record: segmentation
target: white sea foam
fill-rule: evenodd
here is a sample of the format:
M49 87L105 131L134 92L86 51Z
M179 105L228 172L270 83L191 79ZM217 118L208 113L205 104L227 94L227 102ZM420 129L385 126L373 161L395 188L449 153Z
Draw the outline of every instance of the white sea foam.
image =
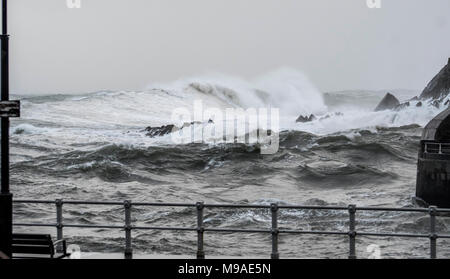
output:
M148 146L154 144L171 144L170 136L151 139L139 131L148 126L158 126L171 124L171 114L175 108L183 107L193 109L194 101L202 100L204 107L216 107L224 110L231 107L250 108L280 108L280 130L299 130L321 135L350 131L356 129L373 129L378 126L391 127L413 124L424 125L443 109L424 103L422 107L416 107L416 102L411 102L410 106L400 111L389 111L373 112L368 106L362 107L358 104L358 98L354 97L354 102L350 102L334 107L326 107L323 96L303 74L292 69L285 68L248 80L217 74L188 78L165 84L150 84L147 90L139 92L121 91L105 91L64 98L47 96L41 100L35 97L23 100L23 114L19 126L13 126L13 133L44 134L48 137L57 137L66 143L75 142L99 142ZM318 119L309 123L295 123L297 116L315 114ZM42 130L44 125L49 124L60 129L52 130ZM40 127L30 125L29 123L41 123ZM193 129L202 129L200 124ZM345 95L345 91L338 94Z
M416 107L415 103L411 102L410 106L398 111L390 110L375 112L367 110L362 110L357 108L357 103L353 106L349 105L342 115L335 115L331 117L317 120L307 123L297 123L297 125L291 124L292 129L296 129L310 132L316 134L322 135L347 131L355 129L372 129L375 127L398 127L406 125L415 124L423 126L427 124L431 119L445 108L442 106L441 108L437 108L429 104L425 104L421 107Z
M11 133L14 134L37 134L49 132L50 129L49 128L45 128L37 127L33 125L25 123L23 123L11 128Z

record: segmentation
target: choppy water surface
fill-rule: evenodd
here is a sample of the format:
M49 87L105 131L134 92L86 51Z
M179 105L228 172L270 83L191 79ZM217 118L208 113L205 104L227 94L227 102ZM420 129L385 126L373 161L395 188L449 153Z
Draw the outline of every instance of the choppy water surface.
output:
M190 83L152 88L143 92L99 92L91 94L23 97L23 118L12 123L12 188L16 199L44 199L137 201L142 202L194 202L248 204L271 204L349 205L412 207L414 203L417 152L422 128L440 110L430 107L412 108L399 112L370 112L382 96L382 92L356 91L321 94L300 77L301 85L291 83L291 99L298 95L298 112L293 113L293 105L277 101L283 115L279 152L273 155L261 155L257 146L238 144L217 145L195 144L175 145L170 143L170 137L150 139L141 130L147 126L169 124L171 109L176 106L190 106L193 100L199 98L218 107L239 106L245 107L271 101L272 91L292 81L292 75L283 74L266 82L242 83L226 83L216 86L206 82L201 86ZM313 257L330 258L347 256L349 242L345 236L327 236L281 235L280 252L282 257ZM270 255L270 235L252 234L207 233L205 239L206 255L242 256ZM135 253L195 255L196 233L190 232L133 231ZM358 212L358 231L427 233L428 221L426 215L415 213ZM280 212L279 224L282 228L309 230L348 230L348 213L338 211L285 210ZM205 213L205 224L210 227L227 228L270 228L270 212L263 210L208 209ZM134 224L149 226L196 227L195 209L137 207L133 209ZM66 228L65 233L71 243L79 244L84 251L121 252L123 247L123 232L115 230ZM359 257L367 257L366 247L371 244L379 244L383 257L427 257L428 239L376 238L360 237L357 245ZM65 223L88 224L123 224L123 208L115 206L80 206L64 205ZM15 204L15 217L22 222L55 222L54 207L45 205L23 205ZM310 123L295 123L295 117L302 113L332 116ZM440 240L439 257L450 257L448 241ZM450 218L444 217L438 220L438 231L448 233ZM418 92L396 92L405 99ZM250 88L258 88L258 96L249 97Z

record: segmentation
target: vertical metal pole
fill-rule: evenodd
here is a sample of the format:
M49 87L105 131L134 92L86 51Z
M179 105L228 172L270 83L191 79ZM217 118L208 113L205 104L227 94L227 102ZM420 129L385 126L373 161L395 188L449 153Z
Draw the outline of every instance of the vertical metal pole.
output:
M9 101L9 35L7 35L7 0L2 0L2 24L1 47L1 101ZM1 159L1 194L9 194L9 126L9 117L5 117L1 119L1 150L2 154Z
M7 34L7 0L2 0L2 34Z
M271 259L279 259L278 244L279 229L278 228L278 204L274 203L272 204L271 205L272 227L271 231L272 237L272 248Z
M204 207L204 203L202 202L198 202L196 203L197 213L197 259L205 259L204 244L204 230L203 221Z
M3 117L1 120L1 180L0 203L0 251L9 257L12 257L12 252L11 248L12 244L12 194L10 193L9 180L10 176L9 167L9 126L10 122L8 117ZM1 101L9 101L9 37L7 34L7 0L2 0L2 34L0 35L1 43Z
M63 239L63 200L59 199L57 199L55 205L56 203L56 217L57 239L58 241ZM63 248L62 243L58 243L57 247L57 251L58 253L62 253L63 252Z
M125 249L124 253L125 259L132 259L133 254L131 242L132 242L131 235L132 226L131 225L131 209L132 205L131 201L127 200L124 202L125 216L125 228L124 226L125 232Z
M430 206L429 208L430 222L430 237L429 235L430 241L430 258L432 259L436 259L437 257L437 237L438 239L436 232L436 216L437 212L435 206Z
M356 228L356 223L355 219L356 213L356 205L349 205L348 209L349 213L349 234L348 232L349 238L349 259L356 259Z

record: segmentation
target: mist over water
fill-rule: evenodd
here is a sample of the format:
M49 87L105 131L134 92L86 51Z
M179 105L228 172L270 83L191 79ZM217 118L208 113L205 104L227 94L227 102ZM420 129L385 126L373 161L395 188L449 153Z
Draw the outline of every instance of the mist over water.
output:
M422 126L442 110L428 105L417 107L413 104L404 110L372 112L386 92L350 91L322 93L301 73L292 69L281 69L251 80L217 74L183 79L169 84L150 84L147 90L139 92L121 91L106 91L74 95L21 96L23 116L11 122L12 188L16 199L122 200L167 202L250 203L269 204L274 201L285 204L356 205L415 207L414 201L417 155ZM194 100L202 100L205 107L229 108L270 107L279 108L281 117L280 150L274 155L261 155L256 144L173 144L170 135L153 138L146 136L145 127L170 124L172 109L179 107L192 108ZM283 257L346 257L348 240L344 237L282 236L280 250ZM229 256L270 254L270 235L223 235L207 234L206 253ZM137 232L134 244L137 253L193 254L195 250L195 233ZM426 216L410 213L359 213L358 228L367 231L421 232L427 230ZM347 212L320 212L287 210L280 214L280 227L295 229L328 230L346 230ZM207 210L205 220L207 227L266 228L270 226L270 213L263 210ZM65 233L72 243L79 244L83 251L122 251L123 232L103 230L77 230L66 228ZM134 224L183 227L192 227L195 223L195 211L174 208L172 212L161 209L136 208L133 212ZM65 222L80 224L121 223L123 216L122 208L65 206ZM419 241L361 238L358 246L362 255L367 245L375 243L382 247L384 257L426 257L427 241ZM15 205L16 218L25 222L54 222L54 208L41 205ZM419 93L405 90L392 90L401 100L407 100ZM297 116L315 114L318 120L307 123L295 123ZM440 218L438 229L445 232L450 224L449 218ZM442 239L442 255L449 256L450 252Z

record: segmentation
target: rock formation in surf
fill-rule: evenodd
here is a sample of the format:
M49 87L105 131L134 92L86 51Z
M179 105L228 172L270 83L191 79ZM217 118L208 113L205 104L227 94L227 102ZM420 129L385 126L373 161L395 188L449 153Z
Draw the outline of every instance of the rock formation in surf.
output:
M420 99L424 100L425 99L430 99L437 100L448 95L450 92L450 57L448 63L429 83L420 95Z
M448 63L429 83L423 91L419 97L415 97L404 103L400 103L396 97L389 93L382 100L375 110L375 111L388 110L395 110L399 111L410 106L410 102L414 102L416 107L421 107L427 104L434 107L439 108L443 105L445 106L449 105L448 96L450 93L450 57Z
M151 138L159 136L163 136L171 133L180 129L174 125L163 125L165 126L155 127L148 127L143 131L145 131L147 136L151 137Z
M179 130L184 128L189 127L195 124L202 124L202 122L198 121L194 121L189 123L189 122L185 123L180 127L178 127L172 124L160 126L158 127L152 127L150 126L144 129L144 132L146 132L146 136L148 136L152 138L169 134L173 132L179 131ZM209 124L213 124L215 122L211 119L209 119L207 123Z
M309 117L307 116L300 115L297 119L296 122L299 123L303 123L310 122L316 120L316 116L313 114L312 113Z
M400 104L399 100L393 95L391 93L387 93L385 96L375 109L375 111L391 110L396 108L401 105Z

